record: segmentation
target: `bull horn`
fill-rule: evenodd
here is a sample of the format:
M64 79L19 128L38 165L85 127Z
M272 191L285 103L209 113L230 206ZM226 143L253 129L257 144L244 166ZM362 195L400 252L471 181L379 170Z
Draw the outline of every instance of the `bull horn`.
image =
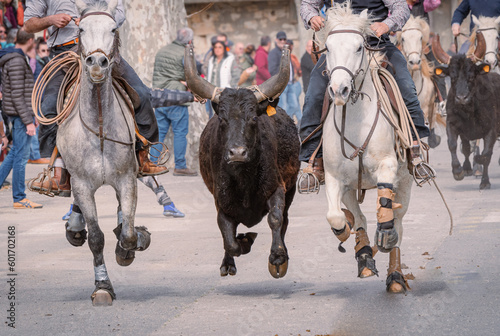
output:
M267 99L271 99L273 100L279 96L283 92L287 85L289 81L290 75L290 51L288 45L285 45L282 50L279 72L273 76L263 83L257 86L257 89L254 93L259 103Z
M451 56L446 53L442 48L441 44L440 43L440 38L439 34L435 34L431 44L432 51L436 59L441 63L445 64L449 64L451 57Z
M480 32L479 31L476 35L476 41L477 41L474 53L474 61L477 61L482 60L485 54L486 50L486 45L484 37L482 33Z
M194 56L194 52L192 44L188 44L185 49L184 66L185 70L185 74L187 85L192 92L202 98L207 99L211 99L214 103L219 103L220 94L222 91L222 89L218 88L198 75L196 64Z

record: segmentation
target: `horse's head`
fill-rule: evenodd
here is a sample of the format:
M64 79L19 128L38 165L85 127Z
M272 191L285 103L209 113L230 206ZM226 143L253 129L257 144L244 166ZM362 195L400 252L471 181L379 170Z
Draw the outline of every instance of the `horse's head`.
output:
M472 19L474 23L477 27L477 32L481 32L483 34L486 44L486 52L484 58L484 62L490 65L492 69L496 67L498 63L499 39L500 21L500 17L487 17L481 16L478 18L472 14Z
M76 0L75 3L81 16L79 26L80 30L79 43L80 54L84 65L84 72L86 72L91 82L100 83L106 80L111 72L111 67L113 62L118 62L119 58L118 54L119 40L117 29L117 25L114 19L114 15L118 0L110 0L109 3L99 0L95 0L92 4L88 5L82 0Z
M363 11L358 15L353 13L349 2L345 3L337 4L327 11L328 18L323 29L318 34L320 41L324 43L327 51L326 59L327 63L327 69L330 76L329 93L336 105L343 105L348 101L357 77L361 80L367 70L368 61L367 52L365 48L365 35L372 31L369 29L371 21L368 17L367 9Z
M422 53L425 49L429 40L429 35L430 33L429 26L425 20L419 17L414 18L412 15L403 28L402 32L398 34L398 41L408 62L408 65L411 70L418 70L421 68L422 58Z

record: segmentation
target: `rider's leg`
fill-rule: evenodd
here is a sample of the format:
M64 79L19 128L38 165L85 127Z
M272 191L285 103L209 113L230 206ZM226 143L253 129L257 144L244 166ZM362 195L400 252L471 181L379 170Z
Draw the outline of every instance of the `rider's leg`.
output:
M151 95L151 91L149 89L141 80L130 65L122 58L120 58L120 63L116 68L115 73L124 78L127 82L137 93L140 99L140 104L135 110L135 119L141 135L151 142L158 142L158 128L153 108L152 108L150 99ZM139 151L138 155L139 161L139 171L145 175L156 175L168 172L167 167L158 166L149 161L148 152L142 149L142 145L140 142L137 147Z
M326 56L322 55L313 69L311 75L308 89L305 98L303 109L303 114L300 123L300 138L303 140L308 136L320 125L323 101L328 84L328 77L323 75L323 72L326 68ZM322 135L322 130L318 130L306 143L302 144L299 157L300 161L308 162L314 152L319 145ZM324 173L322 153L322 149L320 147L313 164L313 173L321 184L324 183ZM311 175L306 178L302 179L299 188L301 192L311 191L315 184Z
M180 211L176 208L173 202L167 193L164 187L160 183L156 183L153 177L149 176L146 176L139 178L140 181L154 192L156 196L158 203L163 206L164 210L163 215L166 216L171 216L177 218L186 216Z

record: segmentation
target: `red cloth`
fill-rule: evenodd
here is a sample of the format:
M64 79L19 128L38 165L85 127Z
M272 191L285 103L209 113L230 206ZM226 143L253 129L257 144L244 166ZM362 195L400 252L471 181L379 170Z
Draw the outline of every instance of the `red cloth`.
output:
M259 47L256 51L254 64L257 66L256 79L256 84L259 85L271 77L271 74L269 73L268 66L268 51L264 50L262 46L259 46Z

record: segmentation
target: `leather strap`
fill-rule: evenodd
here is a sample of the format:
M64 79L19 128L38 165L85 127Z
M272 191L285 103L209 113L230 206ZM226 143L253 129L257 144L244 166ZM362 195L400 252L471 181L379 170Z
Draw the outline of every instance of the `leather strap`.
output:
M90 16L97 15L104 15L110 17L114 21L116 22L114 17L109 13L101 11L94 11L96 12L91 12L87 13L80 17L80 21Z
M439 102L443 102L444 100L438 87L437 84L436 80L433 78L431 78L431 80L435 88L435 92L436 91Z

